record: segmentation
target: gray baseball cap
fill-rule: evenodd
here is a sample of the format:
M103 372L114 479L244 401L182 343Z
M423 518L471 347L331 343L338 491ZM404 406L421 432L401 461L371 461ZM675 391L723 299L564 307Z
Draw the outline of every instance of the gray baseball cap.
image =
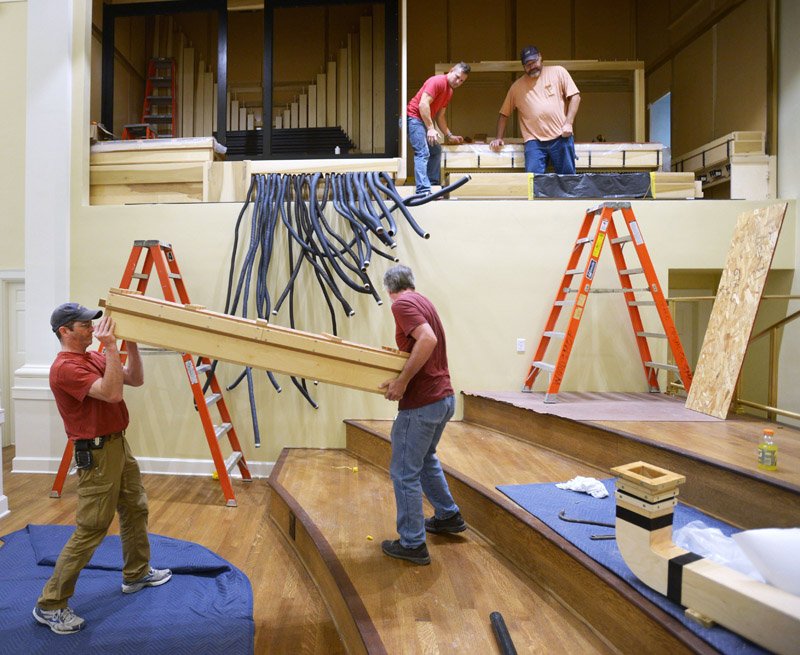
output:
M96 309L89 309L77 303L64 303L56 308L51 315L50 321L53 332L56 333L59 328L74 321L85 321L94 320L100 318L103 314L102 310Z

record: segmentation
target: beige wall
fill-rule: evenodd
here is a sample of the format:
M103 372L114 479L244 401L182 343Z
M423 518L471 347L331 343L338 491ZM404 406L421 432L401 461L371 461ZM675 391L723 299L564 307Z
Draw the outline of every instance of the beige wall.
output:
M0 105L0 142L3 154L0 158L0 269L22 269L24 265L24 190L26 81L26 54L27 2L0 2L0 62L4 62L2 76L7 93Z
M456 201L418 207L413 213L433 236L423 241L404 226L399 237L398 256L416 271L419 290L435 301L447 330L449 357L456 390L507 390L520 388L588 201ZM134 238L155 238L173 243L192 301L222 310L234 227L239 208L236 204L76 208L73 223L73 263L71 283L75 300L94 305L110 286L116 286ZM312 410L293 388L287 376L279 376L284 392L276 395L263 373L255 372L258 404L264 445L259 452L253 448L245 385L229 394L247 455L254 460L274 461L283 446L342 446L344 418L392 418L396 407L377 396L322 385L312 392L321 409ZM634 208L660 277L666 284L671 268L719 269L723 264L738 213L759 203L724 201L697 203L678 201L635 202ZM145 356L146 386L127 392L134 421L130 432L138 455L153 457L205 458L207 452L178 355L162 354ZM591 297L564 381L564 390L646 390L621 296L603 294ZM393 345L393 324L388 304L379 307L370 299L345 290L357 313L351 320L338 315L341 337L373 345ZM330 331L327 310L313 280L300 279L300 327L314 331ZM794 260L795 227L790 221L784 230L773 268L791 268ZM86 241L103 232L105 246L91 261L79 255ZM610 257L602 259L596 286L616 286ZM275 295L281 290L284 270L279 254L271 289ZM220 379L229 384L241 369L223 365ZM376 258L369 273L379 281L386 262ZM514 352L518 337L526 338L528 347L524 356ZM275 323L287 324L287 307ZM544 389L544 379L535 388Z

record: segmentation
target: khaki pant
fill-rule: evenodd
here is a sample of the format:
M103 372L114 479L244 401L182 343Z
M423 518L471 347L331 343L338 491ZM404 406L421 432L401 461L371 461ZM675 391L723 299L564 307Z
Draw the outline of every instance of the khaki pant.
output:
M47 582L37 603L41 609L50 610L64 608L73 594L80 572L89 562L94 552L106 535L116 510L119 514L123 557L123 581L133 581L145 576L149 569L150 549L147 531L148 508L139 468L122 433L109 437L102 449L92 450L93 464L90 469L79 470L78 501L76 516L77 528L59 555L52 577Z

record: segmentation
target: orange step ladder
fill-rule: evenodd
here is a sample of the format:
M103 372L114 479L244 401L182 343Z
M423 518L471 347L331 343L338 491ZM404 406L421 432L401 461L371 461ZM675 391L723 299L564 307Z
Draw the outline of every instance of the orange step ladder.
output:
M195 365L193 355L184 352L182 358L192 391L195 405L200 417L219 481L226 499L226 504L233 507L237 505L229 474L237 465L244 481L252 481L251 476L218 381L209 359L204 357L198 359L200 365ZM132 289L133 280L137 280L136 291L143 294L147 286L154 268L161 285L164 300L190 305L187 291L171 246L156 240L136 240L123 275L120 287L124 289ZM60 498L65 479L70 470L73 453L73 443L68 440L50 496ZM219 442L226 434L232 451L227 460L223 458ZM199 374L205 374L211 393L205 396ZM211 415L212 406L218 410L221 422L215 425ZM124 341L120 352L124 364L126 356ZM136 272L143 252L145 255L141 270Z
M151 58L148 62L147 74L141 123L155 127L154 131L158 138L169 138L176 137L177 102L175 80L175 60L171 58Z
M618 292L623 293L650 393L660 391L657 375L660 369L669 370L679 375L687 392L691 385L692 375L660 284L658 280L638 223L629 202L607 202L587 210L544 330L522 388L522 392L530 392L540 371L547 371L550 375L545 403L555 403L589 293ZM606 241L611 249L621 285L619 289L591 289L600 255ZM675 364L654 362L650 352L648 338L666 338ZM663 329L663 333L645 331L639 309L643 306L655 306ZM632 241L640 266L631 269L626 262L622 246ZM544 362L546 350L553 339L561 339L561 344L555 364ZM565 331L555 330L562 308L572 305L572 312ZM617 210L621 212L629 234L620 236L615 225L614 214ZM631 279L634 275L644 275L647 287L634 288ZM588 259L583 266L579 266L584 247L590 243L591 247ZM653 299L638 300L636 293L650 293ZM575 276L581 276L577 287L572 288L571 284ZM590 236L592 226L599 217L594 235ZM571 294L577 294L574 300L566 298Z

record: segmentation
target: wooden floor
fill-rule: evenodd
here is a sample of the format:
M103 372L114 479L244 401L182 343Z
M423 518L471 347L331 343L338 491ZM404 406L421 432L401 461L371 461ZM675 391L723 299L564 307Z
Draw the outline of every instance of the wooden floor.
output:
M316 653L323 655L346 652L316 586L268 517L272 491L263 479L248 484L233 482L239 507L226 508L218 482L200 477L161 475L144 475L144 485L148 495L150 511L149 530L154 533L198 543L215 552L243 571L250 579L254 594L255 653ZM15 531L30 523L74 525L77 477L70 475L65 484L61 499L48 498L53 479L51 475L10 473L14 447L3 448L4 492L8 496L11 513L0 520L0 536ZM115 518L110 534L119 534L118 522ZM80 607L77 596L72 607Z
M455 536L429 536L428 544L432 565L420 566L384 557L379 546L383 539L396 539L394 494L387 472L341 450L286 449L270 481L284 487L302 509L325 542L327 560L338 559L338 583L352 589L356 611L362 614L362 628L368 635L364 650L371 653L498 653L489 618L492 611L500 611L511 631L518 652L555 652L609 653L614 651L554 597L500 554L489 541L473 530ZM500 465L508 463L513 453L500 453ZM297 546L303 557L305 545Z

